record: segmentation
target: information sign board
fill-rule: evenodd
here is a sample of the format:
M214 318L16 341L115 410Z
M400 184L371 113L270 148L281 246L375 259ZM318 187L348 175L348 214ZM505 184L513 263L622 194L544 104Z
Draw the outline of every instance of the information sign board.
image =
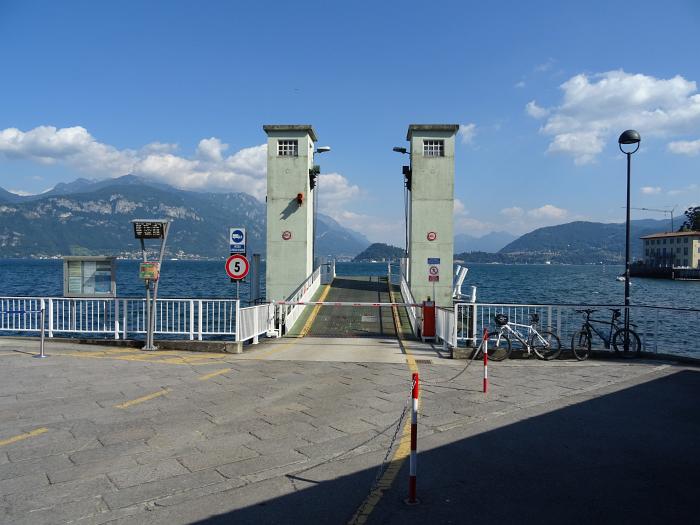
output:
M150 261L140 263L139 272L139 278L143 280L158 281L160 272L160 264L157 262Z
M164 238L165 232L165 223L158 221L133 221L134 233L136 239L160 239Z
M246 254L246 247L247 241L245 228L233 227L229 230L230 253L232 254L237 253L242 254Z

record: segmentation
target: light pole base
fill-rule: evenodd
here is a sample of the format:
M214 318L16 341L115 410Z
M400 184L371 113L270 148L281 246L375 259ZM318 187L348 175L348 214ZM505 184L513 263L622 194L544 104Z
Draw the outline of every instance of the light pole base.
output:
M49 356L45 354L41 355L43 354L38 354L33 356L35 358L48 358Z

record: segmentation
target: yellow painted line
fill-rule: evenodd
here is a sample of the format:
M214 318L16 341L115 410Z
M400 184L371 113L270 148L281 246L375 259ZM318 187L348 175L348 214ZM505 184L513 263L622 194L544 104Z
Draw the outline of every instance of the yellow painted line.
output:
M349 522L349 525L363 525L367 520L377 505L381 500L385 492L390 489L404 462L410 455L411 425L411 420L409 415L405 421L399 445L394 454L390 463L379 480L376 486L362 503ZM412 373L418 373L418 366L410 352L405 346L401 336L400 323L400 319L398 313L398 307L392 305L392 310L398 342L404 354L406 354L407 364ZM394 302L393 293L391 289L390 283L388 283L390 301Z
M220 357L201 357L197 356L189 357L182 357L176 356L170 357L166 356L142 355L127 356L113 355L92 355L88 353L80 352L75 353L55 354L62 356L93 359L107 359L125 361L150 363L161 364L169 364L195 366L211 364L212 361L224 359L229 356L223 355Z
M200 376L198 379L204 381L231 371L233 369L229 368L225 368L225 369L218 370L214 372Z
M48 428L43 427L31 431L26 433L11 437L0 441L0 446L4 446L36 436L43 434L48 432Z
M305 337L308 333L312 326L319 312L322 305L315 305L310 315L300 333L298 337ZM327 285L318 300L320 302L324 302L331 288L332 283Z
M170 388L166 388L158 391L124 403L116 405L114 405L114 408L125 409L130 407L156 398L164 395L170 392Z

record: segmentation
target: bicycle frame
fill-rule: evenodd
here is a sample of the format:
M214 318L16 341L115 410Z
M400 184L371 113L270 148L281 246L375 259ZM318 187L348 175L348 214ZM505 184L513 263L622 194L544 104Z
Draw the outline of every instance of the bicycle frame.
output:
M594 332L599 338L603 340L605 349L609 349L612 342L613 332L621 327L619 325L613 313L611 321L607 321L598 319L591 319L589 314L585 319L582 328ZM602 331L599 331L593 323L608 325L610 327L607 338Z
M542 343L546 343L546 340L539 334L534 325L528 325L508 322L508 323L500 327L499 332L501 334L505 331L509 332L516 339L522 344L529 354L531 353L531 347L528 341L534 333ZM512 326L518 327L527 328L527 341L518 330L514 330Z

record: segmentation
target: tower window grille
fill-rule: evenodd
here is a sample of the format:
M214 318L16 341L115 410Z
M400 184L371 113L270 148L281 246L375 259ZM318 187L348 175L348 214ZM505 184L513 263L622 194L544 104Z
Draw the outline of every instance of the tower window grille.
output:
M433 157L444 157L444 140L424 140L423 148L423 152L424 156Z
M295 157L298 156L298 140L278 140L278 156L291 156Z

